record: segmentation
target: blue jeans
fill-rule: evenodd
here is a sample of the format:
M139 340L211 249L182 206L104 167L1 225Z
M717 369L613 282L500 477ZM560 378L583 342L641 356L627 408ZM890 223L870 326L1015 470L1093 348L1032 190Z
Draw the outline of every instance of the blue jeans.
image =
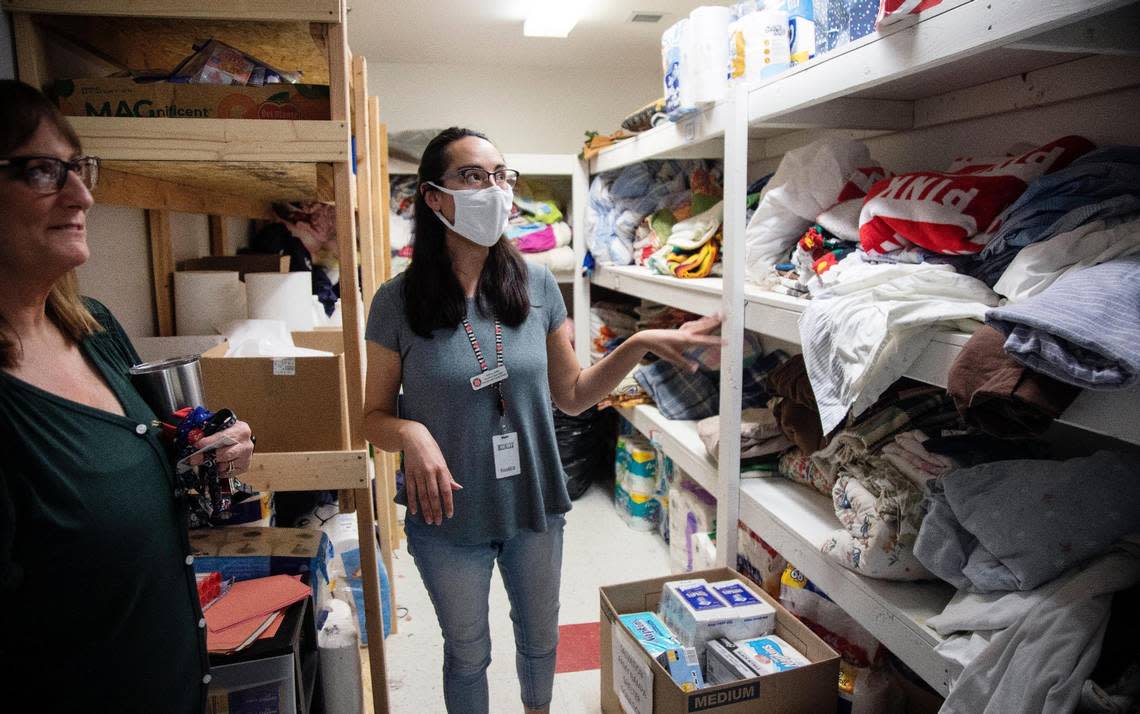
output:
M510 604L516 644L516 663L523 705L533 709L550 705L557 651L560 578L565 517L547 514L548 531L544 533L523 530L507 540L477 545L456 545L440 537L435 527L406 520L407 544L434 606L444 639L444 697L449 713L480 714L488 713L489 699L486 671L491 661L491 642L488 622L490 577L497 559Z

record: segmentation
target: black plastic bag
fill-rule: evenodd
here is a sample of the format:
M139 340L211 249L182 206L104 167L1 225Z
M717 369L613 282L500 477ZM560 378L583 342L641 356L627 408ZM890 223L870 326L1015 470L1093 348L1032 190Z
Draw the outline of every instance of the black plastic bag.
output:
M554 421L557 444L561 462L567 478L566 485L571 499L575 500L583 495L594 481L602 481L612 477L615 439L615 415L612 410L598 410L595 406L577 416L568 415L553 407Z

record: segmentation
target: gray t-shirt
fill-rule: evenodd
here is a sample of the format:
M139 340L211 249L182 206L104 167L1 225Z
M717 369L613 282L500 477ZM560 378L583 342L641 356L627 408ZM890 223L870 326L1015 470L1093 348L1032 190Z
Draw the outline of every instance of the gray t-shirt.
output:
M521 474L496 480L491 438L501 432L496 390L491 386L475 392L469 380L481 371L463 326L435 330L430 340L415 335L408 324L404 306L404 275L397 276L383 285L373 299L365 337L401 355L403 395L400 404L400 417L423 423L437 441L453 477L464 489L454 492L454 517L440 525L441 535L458 544L477 544L507 539L523 528L542 533L547 530L547 514L563 514L571 508L556 442L548 380L547 335L560 327L567 315L562 296L549 269L530 266L528 273L530 310L524 322L515 328L503 324L503 356L509 377L502 385L507 404L508 430L518 433ZM495 366L494 319L480 314L473 299L468 299L468 316L489 367ZM406 490L399 489L395 502L406 505ZM407 515L423 523L421 516Z

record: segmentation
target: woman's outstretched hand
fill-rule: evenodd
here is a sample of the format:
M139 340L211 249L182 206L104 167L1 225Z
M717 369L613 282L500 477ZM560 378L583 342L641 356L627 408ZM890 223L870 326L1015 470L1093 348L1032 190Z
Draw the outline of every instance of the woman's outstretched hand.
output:
M712 347L719 348L723 343L723 338L719 335L713 334L721 325L721 315L711 315L685 323L676 329L651 329L638 332L631 338L639 341L644 348L681 368L691 372L696 371L700 364L683 353L693 348Z

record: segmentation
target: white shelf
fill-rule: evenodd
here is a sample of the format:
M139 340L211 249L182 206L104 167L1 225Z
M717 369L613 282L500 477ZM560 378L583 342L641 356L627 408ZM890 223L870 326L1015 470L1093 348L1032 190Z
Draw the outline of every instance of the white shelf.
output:
M704 315L713 314L721 310L722 279L717 278L683 279L656 274L646 267L598 265L594 270L591 284L660 303L680 307L688 311Z
M659 445L664 452L679 467L711 494L718 494L718 465L708 453L697 433L695 420L670 420L664 417L654 405L639 405L631 408L619 408L618 412L645 436Z
M718 278L686 280L655 274L643 266L597 266L591 283L624 293L702 314L712 314L721 310L722 281ZM1140 435L1133 425L1140 423L1140 390L1134 389L1120 392L1083 392L1059 420L1066 424L1140 445ZM745 293L745 328L758 334L800 345L798 321L809 301L763 290L755 285L747 285ZM950 367L969 338L968 334L947 331L938 334L906 373L906 377L945 388Z
M741 480L740 519L751 529L824 591L843 609L943 695L949 691L948 671L940 656L932 650L941 638L925 624L928 618L940 613L953 595L953 587L938 581L910 583L872 579L854 573L820 551L821 544L840 526L830 499L800 484L778 477Z
M1128 0L1053 0L1035 5L1031 13L1018 3L998 3L979 0L946 0L913 19L906 19L764 82L748 91L749 136L754 139L769 139L805 128L900 131L939 123L962 111L962 101L941 102L944 96L972 87L1062 64L1089 54L1134 54L1135 49L1121 48L1122 22L1135 22ZM723 158L723 140L731 108L722 100L678 122L661 125L605 149L590 161L590 173L598 173L653 158ZM1001 110L991 102L981 102L982 108L969 107L968 111L986 113L985 105ZM1132 65L1121 65L1121 72L1126 75ZM1119 15L1104 15L1124 8Z
M658 126L604 149L589 161L590 174L596 174L653 158L723 158L723 138L729 118L728 102L719 102L678 122L669 122Z

